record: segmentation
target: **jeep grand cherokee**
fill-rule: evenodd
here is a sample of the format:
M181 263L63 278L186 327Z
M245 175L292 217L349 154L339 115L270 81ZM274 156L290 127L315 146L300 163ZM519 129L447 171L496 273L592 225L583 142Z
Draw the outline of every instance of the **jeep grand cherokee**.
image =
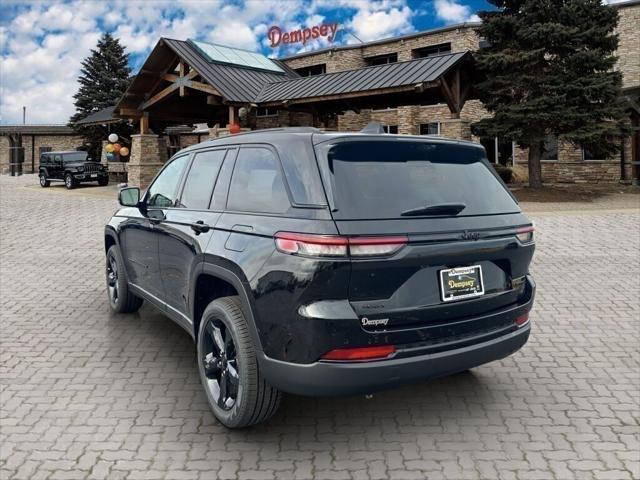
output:
M120 208L105 228L107 287L113 312L135 312L145 299L187 330L196 343L198 371L213 413L227 427L242 427L266 420L276 411L283 391L304 395L362 394L462 371L509 355L525 345L530 331L529 314L536 289L528 269L534 250L533 226L488 162L483 147L472 143L435 138L359 133L325 133L312 129L274 129L226 137L195 145L178 153L167 163L142 196L136 187L120 190Z

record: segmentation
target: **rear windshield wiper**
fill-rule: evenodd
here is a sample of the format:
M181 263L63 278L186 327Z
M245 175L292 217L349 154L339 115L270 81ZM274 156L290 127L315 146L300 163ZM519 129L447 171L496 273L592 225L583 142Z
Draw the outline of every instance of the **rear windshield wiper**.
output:
M441 204L428 206L423 206L403 211L400 216L406 216L451 215L456 215L466 208L466 204L460 203L449 203L445 204Z

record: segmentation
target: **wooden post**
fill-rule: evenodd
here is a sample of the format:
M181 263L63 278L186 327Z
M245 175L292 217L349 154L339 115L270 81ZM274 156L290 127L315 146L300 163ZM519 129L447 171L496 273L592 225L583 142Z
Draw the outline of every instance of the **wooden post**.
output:
M186 73L186 67L185 63L181 60L179 63L179 73L180 79L179 94L182 98L185 94L185 88L184 83L181 82L185 79Z
M235 124L236 122L236 110L234 106L230 106L229 109L229 118L230 124Z
M149 116L148 112L144 112L142 116L140 118L140 134L144 135L149 133Z

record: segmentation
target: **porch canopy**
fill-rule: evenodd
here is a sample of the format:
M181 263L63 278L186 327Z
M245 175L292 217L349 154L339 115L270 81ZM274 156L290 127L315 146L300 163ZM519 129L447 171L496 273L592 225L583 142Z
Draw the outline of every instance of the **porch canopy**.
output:
M185 41L161 38L128 88L115 107L114 116L140 120L140 133L148 133L150 126L158 133L171 125L204 122L222 125L236 123L238 107L272 107L312 113L316 119L350 110L391 107L402 105L427 105L446 102L454 119L458 116L471 91L472 59L470 52L454 53L309 77L301 77L283 63L254 52L189 40Z

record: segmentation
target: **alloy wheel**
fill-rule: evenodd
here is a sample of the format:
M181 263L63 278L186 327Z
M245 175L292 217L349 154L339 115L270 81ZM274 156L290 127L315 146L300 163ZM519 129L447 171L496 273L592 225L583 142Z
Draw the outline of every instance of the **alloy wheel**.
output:
M65 184L67 188L71 188L72 184L72 179L68 174L65 178Z
M236 347L231 332L220 320L210 320L206 326L202 345L202 366L206 380L206 385L218 407L224 410L231 410L240 396L241 386L238 368Z
M46 177L44 175L40 175L40 184L41 186L45 186L46 182Z
M110 298L113 303L117 302L118 298L118 276L117 265L115 259L111 255L108 259L106 268L108 289Z

